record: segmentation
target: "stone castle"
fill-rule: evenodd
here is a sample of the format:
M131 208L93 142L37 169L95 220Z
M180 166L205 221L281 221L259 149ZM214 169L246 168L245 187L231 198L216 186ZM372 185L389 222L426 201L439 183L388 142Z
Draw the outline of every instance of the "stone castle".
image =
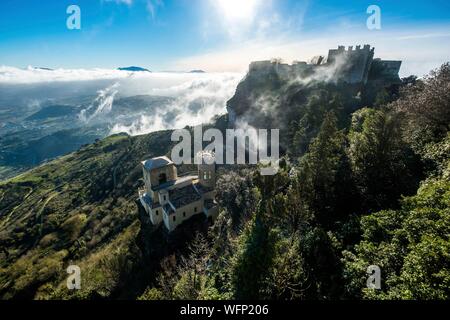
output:
M316 58L310 63L301 61L295 62L291 65L283 63L278 60L257 61L250 64L249 73L256 73L261 76L274 71L282 78L290 79L298 77L301 78L307 78L315 74L318 75L323 74L328 76L325 78L352 84L365 84L369 81L382 81L386 84L391 84L398 83L400 79L398 74L401 66L401 61L387 60L382 60L378 58L374 58L374 49L369 44L362 47L358 45L354 48L350 45L347 50L344 46L340 46L336 49L330 49L327 58L320 56Z
M215 194L215 183L216 179L215 170L215 164L209 164L202 159L201 163L198 166L198 172L179 176L175 164L168 158L164 156L150 159L142 162L143 175L145 187L139 190L139 201L147 213L152 224L156 226L162 223L170 233L181 224L195 215L202 214L207 218L214 220L218 213L218 207L214 200Z

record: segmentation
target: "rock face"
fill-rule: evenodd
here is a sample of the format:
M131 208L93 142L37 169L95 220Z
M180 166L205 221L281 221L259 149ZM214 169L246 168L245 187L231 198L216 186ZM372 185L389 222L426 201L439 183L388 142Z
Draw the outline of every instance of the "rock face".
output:
M280 145L280 150L296 150L294 157L300 156L306 152L310 142L317 134L324 118L328 112L333 112L337 116L339 123L343 126L353 112L363 107L388 102L397 95L402 82L397 75L402 61L387 61L373 58L374 49L369 46L359 47L346 49L342 46L335 50L331 50L326 58L316 57L312 63L296 62L290 65L282 63L278 60L254 62L250 64L248 73L237 87L234 95L227 103L230 127L245 129L251 127L258 129L279 129Z
M238 86L234 97L228 101L227 108L231 121L236 121L245 114L251 113L252 118L258 117L259 111L267 114L267 110L273 110L273 106L286 98L286 94L293 94L302 90L301 95L308 96L307 89L321 84L322 86L331 85L343 87L354 94L362 96L361 102L370 103L381 90L397 85L401 83L398 73L401 65L401 61L383 60L374 57L374 49L368 45L351 47L340 46L336 49L330 49L327 58L320 56L313 59L311 63L297 61L291 64L285 64L279 60L257 61L250 64L248 73ZM271 97L267 97L266 92L271 92ZM273 92L278 93L278 97L273 97Z

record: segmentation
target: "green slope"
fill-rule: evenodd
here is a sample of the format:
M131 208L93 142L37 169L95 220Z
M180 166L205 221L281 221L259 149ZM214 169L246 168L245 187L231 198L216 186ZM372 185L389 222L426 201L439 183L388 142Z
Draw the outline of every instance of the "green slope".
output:
M78 151L36 168L0 184L0 298L39 298L64 297L67 290L60 290L65 284L67 265L76 264L82 266L84 285L81 294L89 295L93 290L98 294L110 295L115 285L117 275L102 271L110 262L120 256L119 252L130 253L139 230L138 212L135 201L141 176L140 161L146 158L165 154L171 149L170 130L147 135L132 137L125 135L115 135L83 148Z

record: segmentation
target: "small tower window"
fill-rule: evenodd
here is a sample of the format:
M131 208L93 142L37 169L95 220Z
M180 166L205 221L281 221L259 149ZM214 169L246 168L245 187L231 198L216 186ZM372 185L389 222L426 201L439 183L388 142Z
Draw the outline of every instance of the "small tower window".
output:
M161 173L158 178L159 182L159 184L163 184L167 182L167 177L166 173Z
M174 214L173 219L174 223L176 220L176 216Z
M208 179L208 176L206 171L204 172L203 173L203 179L206 180Z
M197 212L197 207L195 207L194 210L194 212Z
M166 201L166 195L163 196L164 201Z
M183 217L186 217L186 212L183 212Z
M159 214L158 210L156 210L156 216L160 215Z

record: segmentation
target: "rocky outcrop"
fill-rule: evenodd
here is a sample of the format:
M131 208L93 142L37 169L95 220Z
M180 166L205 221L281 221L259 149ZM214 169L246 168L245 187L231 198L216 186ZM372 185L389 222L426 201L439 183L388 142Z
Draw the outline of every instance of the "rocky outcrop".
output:
M327 58L319 56L310 63L300 61L289 65L284 63L279 60L261 61L252 62L245 77L239 84L233 97L228 101L227 106L230 119L234 123L240 120L259 124L266 123L275 113L278 119L281 113L289 113L287 109L289 104L295 103L297 105L304 103L313 91L319 88L332 89L338 87L340 93L345 92L358 97L360 102L364 104L372 104L377 94L386 88L390 90L401 83L398 73L401 65L401 61L383 60L374 57L374 48L366 45L361 48L360 46L346 48L340 45L337 49L330 49Z

